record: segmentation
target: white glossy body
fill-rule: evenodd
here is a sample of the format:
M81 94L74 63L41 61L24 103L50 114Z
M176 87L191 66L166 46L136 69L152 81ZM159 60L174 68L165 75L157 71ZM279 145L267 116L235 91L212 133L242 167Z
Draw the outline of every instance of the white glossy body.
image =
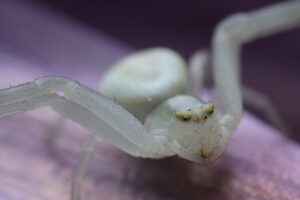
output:
M186 63L180 55L170 49L164 48L155 48L146 50L135 53L124 58L111 67L109 71L103 77L100 83L100 93L113 100L117 103L121 105L134 115L138 120L143 121L148 114L163 101L178 94L182 94L185 93L187 81L187 74Z
M187 67L182 57L177 53L170 49L164 48L154 48L138 52L124 58L113 66L105 75L100 83L100 93L121 105L142 122L148 133L158 141L156 146L149 147L157 149L157 158L179 154L184 157L189 154L188 159L204 164L210 163L217 159L223 151L227 143L223 138L222 132L219 128L220 121L216 114L205 114L206 110L207 104L200 100L192 96L184 95L187 85ZM179 112L185 114L189 119L184 121L175 114ZM173 141L177 144L170 146L164 143L169 143ZM202 119L202 115L205 115L206 119ZM197 119L192 121L192 116ZM187 111L192 109L192 113ZM222 151L218 151L221 146Z

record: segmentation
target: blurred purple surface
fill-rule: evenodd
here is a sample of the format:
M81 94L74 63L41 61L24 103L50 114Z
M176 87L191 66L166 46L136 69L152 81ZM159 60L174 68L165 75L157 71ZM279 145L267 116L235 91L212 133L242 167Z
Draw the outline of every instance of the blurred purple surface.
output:
M140 0L126 1L118 0L87 2L83 1L54 0L50 1L27 1L53 8L53 13L59 13L88 26L93 30L90 38L83 38L80 42L84 49L90 49L90 51L81 51L79 47L73 47L71 41L75 32L66 31L70 38L69 44L41 40L46 37L45 32L51 32L52 36L59 35L64 29L63 25L58 28L49 22L49 18L55 18L54 14L46 17L43 13L36 14L36 19L45 25L39 29L39 42L34 42L37 33L31 33L26 30L27 23L20 22L9 29L0 31L0 42L13 51L23 50L28 55L48 62L53 68L57 69L56 73L65 71L63 66L74 62L74 68L83 69L89 66L94 66L90 69L102 71L123 55L116 50L112 55L110 47L104 53L97 51L97 36L105 36L104 43L112 38L123 43L126 48L133 50L156 46L165 46L175 49L187 58L196 50L200 48L209 48L213 29L218 22L225 17L235 12L248 11L280 1L269 0L255 1L201 1L191 0L181 1L177 0L173 1L169 0L163 1L156 0L152 1ZM299 76L300 50L299 29L297 29L257 41L246 45L243 51L243 83L264 93L270 97L294 132L299 132L300 128L298 121L300 117L300 96L299 92L300 86ZM10 9L5 9L6 12L12 12L13 19L1 19L6 25L18 17L23 10L11 3ZM75 55L83 59L66 59L67 54L71 57ZM13 1L2 0L6 5ZM74 22L74 27L83 27ZM84 76L84 70L80 71L80 76ZM89 58L95 58L99 56L98 60ZM47 55L42 53L47 51ZM97 66L97 62L102 64ZM48 55L49 51L53 54Z
M208 168L176 157L158 160L134 158L104 142L99 142L87 177L84 182L84 193L91 199L159 200L207 199L211 200L222 199L295 199L299 197L300 174L299 145L285 139L277 131L246 113L222 158L214 165ZM124 37L122 37L122 25L113 25L121 20L120 16L124 15L123 28L131 21L122 7L131 8L130 4L119 2L120 9L111 5L119 19L112 19L112 14L101 20L116 29L120 29L119 36L107 27L92 30L57 14L16 0L0 0L0 89L26 82L45 75L60 75L68 77L95 89L104 70L121 57L139 48L154 45L165 45L173 47L187 56L193 51L201 46L208 47L209 41L203 39L203 43L191 42L192 35L198 39L197 34L183 30L169 40L166 39L169 28L165 28L165 36L155 38L155 34L151 34L152 26L142 25L148 31L139 30L141 34L129 35L130 30L124 29ZM67 120L62 121L60 117L48 108L38 110L0 119L0 199L11 200L67 199L69 194L71 172L77 157L81 141L88 131ZM61 133L54 142L49 144L45 138L53 132ZM85 16L93 15L94 11L87 11L85 6L92 8L91 4L81 4L82 11ZM99 12L108 14L112 13L106 6L111 4L105 3ZM144 18L141 14L145 13L145 20L152 21L151 17L146 18L147 12L140 11L141 17L135 19L142 23ZM186 15L190 16L189 12L185 12L174 20L183 25L180 19ZM262 56L262 60L254 60L257 64L272 62ZM135 36L141 44L134 43L125 38ZM163 31L166 21L155 19ZM184 6L196 7L197 2L187 1ZM157 17L167 8L166 4L156 13ZM133 34L136 30L133 25L128 25ZM176 0L170 9L180 5ZM57 129L53 129L59 120L61 126ZM267 78L273 76L266 68ZM287 109L288 114L296 110L294 105L292 110ZM253 45L254 50L259 47L259 42ZM155 7L155 0L153 5L148 5L150 10ZM293 72L286 69L281 74ZM223 7L217 7L218 12L222 11ZM175 8L169 15L177 13ZM276 98L284 95L283 90ZM176 23L170 26L176 30ZM273 82L263 82L263 86ZM188 27L195 23L187 22ZM259 80L258 75L254 74L255 79ZM178 44L174 42L178 36ZM61 5L67 1L60 1ZM209 37L211 33L204 37Z

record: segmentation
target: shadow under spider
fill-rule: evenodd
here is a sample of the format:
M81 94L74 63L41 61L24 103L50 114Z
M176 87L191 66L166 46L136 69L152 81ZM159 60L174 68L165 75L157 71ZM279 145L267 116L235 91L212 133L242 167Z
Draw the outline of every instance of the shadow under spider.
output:
M161 198L144 198L147 199L174 199L179 200L220 199L225 200L230 198L226 192L227 185L231 177L231 173L225 165L221 165L206 167L200 165L177 157L172 157L158 160L137 158L129 156L122 152L115 152L113 163L108 163L109 166L117 166L107 174L103 175L100 166L100 171L96 172L97 175L92 177L99 187L106 182L117 182L122 187L131 188L135 195L151 194ZM94 174L95 170L99 169L99 160L96 158L89 175Z
M203 200L218 199L226 200L231 198L228 192L228 186L232 173L226 164L213 164L212 166L206 167L200 165L177 157L173 157L161 159L146 159L133 157L109 145L103 144L97 144L84 182L88 179L95 183L97 188L109 185L113 184L119 188L126 188L133 192L132 196L145 196L148 198L132 198L135 199L156 199L192 200L205 199ZM55 159L60 168L67 168L72 169L76 161L73 155L77 155L69 149L58 149L55 144L55 139L47 143L49 156ZM148 197L150 193L152 197L157 196L154 198ZM80 141L75 142L79 144Z

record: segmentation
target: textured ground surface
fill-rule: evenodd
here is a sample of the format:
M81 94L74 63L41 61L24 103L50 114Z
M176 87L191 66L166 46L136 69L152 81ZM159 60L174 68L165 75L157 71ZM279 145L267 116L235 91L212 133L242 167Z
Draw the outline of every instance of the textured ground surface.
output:
M85 200L119 200L138 200L147 199L151 200L220 199L270 199L300 199L300 147L296 144L283 138L278 132L246 113L231 141L228 149L219 161L212 166L207 168L175 157L161 160L153 160L134 158L103 142L98 142L94 157L83 185L83 195ZM7 14L0 8L0 19L1 27L6 27L0 31L1 44L0 51L0 88L6 87L26 82L43 75L62 75L78 81L96 90L98 80L104 69L108 67L115 60L133 50L132 49L100 33L95 33L88 31L83 31L82 27L61 20L42 11L37 16L30 11L19 10L17 15L4 19ZM0 119L0 200L33 200L48 199L63 200L68 199L71 173L83 138L88 134L86 130L68 120L63 120L55 113L47 108L37 110ZM51 143L47 137L56 133L59 134ZM22 34L16 33L16 27L24 26ZM13 4L14 9L19 9L18 4ZM6 6L13 6L6 4L1 4Z

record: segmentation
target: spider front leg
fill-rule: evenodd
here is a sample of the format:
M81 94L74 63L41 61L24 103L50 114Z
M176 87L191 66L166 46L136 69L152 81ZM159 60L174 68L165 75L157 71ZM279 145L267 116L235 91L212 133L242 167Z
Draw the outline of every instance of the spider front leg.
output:
M96 138L101 138L128 153L135 156L152 158L163 157L164 153L160 145L160 141L148 134L140 122L124 109L120 106L105 98L100 94L89 89L79 84L64 78L56 77L44 77L24 85L18 86L0 91L0 117L2 117L25 111L36 109L40 107L49 106L54 110L63 116L70 119L75 122L90 130L93 134L87 138L83 146L78 163L74 172L72 184L72 200L79 200L79 185L85 173L93 148ZM66 98L60 96L55 92L63 92Z
M159 153L151 146L157 144L157 139L149 135L141 123L127 111L119 105L102 96L101 94L87 88L80 84L61 77L43 77L32 82L0 91L0 117L9 115L20 112L23 112L45 106L51 106L57 112L96 133L100 135L100 137L132 155L144 157L153 157ZM63 98L55 94L57 92L61 92L67 97Z
M247 13L242 13L233 15L227 18L218 25L215 31L212 43L212 60L214 80L215 80L217 92L224 115L221 121L229 132L233 132L234 131L242 116L242 100L240 78L240 54L241 48L244 43L290 29L300 25L300 1L286 1L282 3Z

